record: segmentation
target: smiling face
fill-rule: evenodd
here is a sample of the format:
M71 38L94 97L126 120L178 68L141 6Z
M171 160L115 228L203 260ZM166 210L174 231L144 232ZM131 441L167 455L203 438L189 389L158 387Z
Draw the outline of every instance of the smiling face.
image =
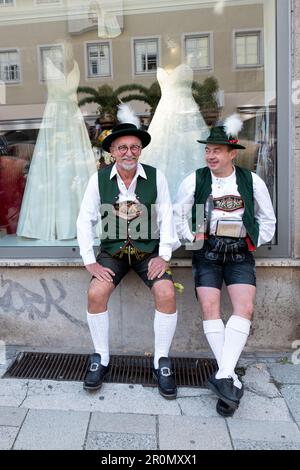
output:
M110 152L116 163L118 171L119 170L131 171L136 169L141 152L142 148L141 140L135 136L123 136L118 138L113 141L110 148Z
M207 144L205 148L205 157L207 165L214 175L220 177L224 177L229 176L232 172L233 160L237 154L237 150L232 148L227 145L217 144Z

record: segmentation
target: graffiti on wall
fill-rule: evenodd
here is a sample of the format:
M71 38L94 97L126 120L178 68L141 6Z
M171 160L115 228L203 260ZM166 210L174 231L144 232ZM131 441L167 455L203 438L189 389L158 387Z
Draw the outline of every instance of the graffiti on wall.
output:
M43 319L47 319L50 315L51 312L55 311L77 326L86 328L86 323L74 317L64 309L62 305L67 296L67 293L62 283L56 279L48 280L42 279L38 280L42 288L42 294L32 291L25 287L21 283L8 279L4 279L3 275L0 276L0 312L8 313L12 313L16 315L20 315L27 314L30 320Z

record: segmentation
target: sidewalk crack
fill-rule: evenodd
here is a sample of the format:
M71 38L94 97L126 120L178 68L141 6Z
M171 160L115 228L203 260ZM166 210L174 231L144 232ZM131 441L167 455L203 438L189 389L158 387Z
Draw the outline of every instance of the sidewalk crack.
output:
M278 389L278 391L279 395L272 395L262 392L257 391L256 389L248 385L245 385L245 391L251 392L257 396L270 399L280 398L284 398L283 397Z
M18 407L22 407L23 403L24 403L28 396L30 386L30 382L28 380L25 385L26 385L26 392L24 397L22 401L19 405Z

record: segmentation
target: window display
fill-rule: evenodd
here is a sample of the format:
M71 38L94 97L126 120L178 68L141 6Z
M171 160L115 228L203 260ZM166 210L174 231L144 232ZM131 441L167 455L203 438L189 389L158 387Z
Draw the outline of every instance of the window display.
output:
M173 200L178 186L184 177L204 164L204 149L196 140L205 140L211 126L228 115L238 112L244 124L239 139L246 149L237 159L238 164L250 169L265 180L276 211L279 206L277 183L278 172L277 83L276 17L278 4L275 0L151 0L147 3L143 0L67 0L32 2L15 2L13 7L1 8L0 27L0 142L4 142L0 152L0 249L22 247L17 256L26 256L26 248L44 247L44 257L52 257L51 247L74 250L74 256L78 256L76 232L76 221L83 194L89 178L97 169L97 160L102 154L100 133L94 131L95 121L99 122L99 129L107 131L113 126L118 104L128 102L140 119L142 127L150 131L152 143L142 151L141 162L156 166L165 173ZM101 165L109 163L111 158L101 159Z

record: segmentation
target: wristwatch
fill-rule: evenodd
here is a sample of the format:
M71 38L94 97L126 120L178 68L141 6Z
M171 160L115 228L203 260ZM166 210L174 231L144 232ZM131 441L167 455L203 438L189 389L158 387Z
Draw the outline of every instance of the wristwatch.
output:
M164 261L169 262L171 258L171 257L166 255L162 255L160 256Z

